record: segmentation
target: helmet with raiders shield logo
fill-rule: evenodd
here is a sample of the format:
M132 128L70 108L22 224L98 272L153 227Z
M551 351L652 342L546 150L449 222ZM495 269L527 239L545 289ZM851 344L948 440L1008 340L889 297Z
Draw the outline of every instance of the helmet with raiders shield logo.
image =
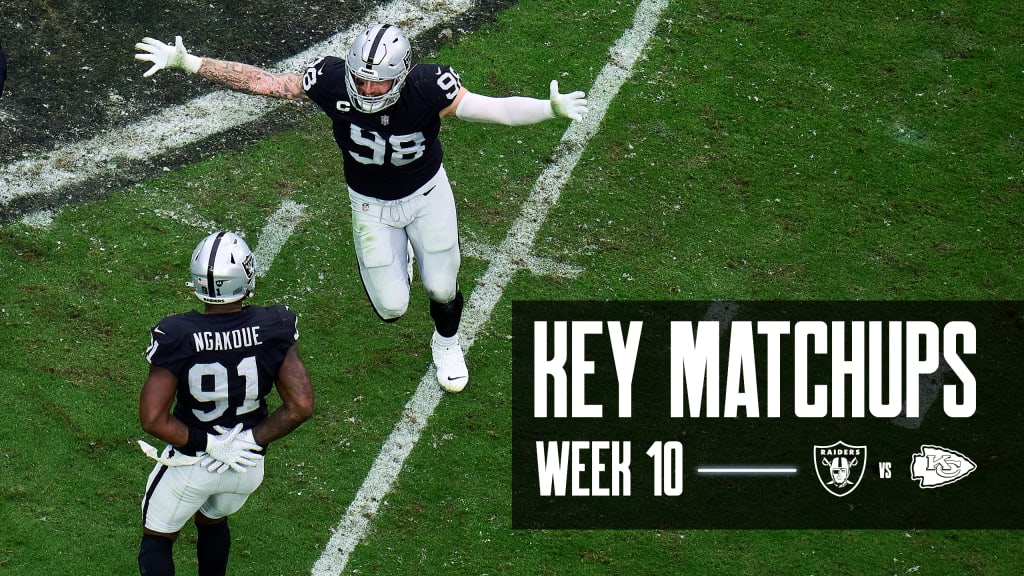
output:
M411 45L399 27L389 24L375 24L358 35L353 42L346 57L346 86L353 106L365 114L378 112L394 104L398 100L402 86L411 67ZM387 82L392 82L386 93L375 95L360 94L357 87L364 82Z
M241 237L235 233L222 231L211 234L199 243L192 254L190 270L192 280L189 284L194 290L195 296L205 303L212 304L225 304L239 301L252 294L255 286L255 258L249 247Z

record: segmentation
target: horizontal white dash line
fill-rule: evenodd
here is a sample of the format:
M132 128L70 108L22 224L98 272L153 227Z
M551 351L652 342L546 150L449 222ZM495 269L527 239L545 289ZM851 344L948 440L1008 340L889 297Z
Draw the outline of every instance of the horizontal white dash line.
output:
M698 474L718 475L794 475L798 472L798 468L794 466L773 466L769 467L759 466L698 466L696 470Z

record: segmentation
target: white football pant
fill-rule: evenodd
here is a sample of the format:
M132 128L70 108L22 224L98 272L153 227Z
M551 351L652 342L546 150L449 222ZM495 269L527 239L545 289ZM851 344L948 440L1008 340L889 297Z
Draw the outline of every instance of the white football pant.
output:
M425 292L430 299L440 303L447 303L455 298L461 261L458 237L458 227L455 203L450 183L442 166L434 177L414 193L399 200L385 201L362 195L349 188L354 245L362 281L373 306L383 320L397 319L407 311L410 297L410 280L408 270L408 245L412 246Z
M259 459L254 467L247 467L247 473L241 473L231 469L221 474L210 471L198 462L185 466L168 466L158 463L150 474L142 504L144 526L153 531L170 534L178 532L199 510L208 518L219 519L237 512L262 482L264 475L264 459ZM173 447L168 445L161 456L168 458Z

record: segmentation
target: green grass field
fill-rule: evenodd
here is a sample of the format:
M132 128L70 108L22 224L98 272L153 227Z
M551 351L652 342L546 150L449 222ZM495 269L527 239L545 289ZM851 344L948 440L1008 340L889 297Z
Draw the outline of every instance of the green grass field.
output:
M1024 573L1024 537L1017 531L523 531L511 529L511 305L514 300L914 300L1024 300L1024 8L1011 2L777 2L673 0L632 77L619 93L536 239L534 255L584 270L578 278L518 272L467 356L473 376L465 393L443 398L365 539L354 551L344 574L531 575L1014 575ZM256 236L285 199L305 205L306 216L257 285L256 304L287 303L300 315L301 348L317 389L317 415L272 448L265 483L233 520L232 574L307 575L430 363L430 321L425 295L416 283L410 313L395 325L379 323L365 299L352 252L347 196L328 122L311 111L288 129L241 151L175 169L90 203L69 205L42 223L16 222L0 227L0 497L0 574L106 576L135 574L141 498L151 463L138 449L137 400L147 369L148 330L164 315L197 307L185 286L189 253L212 225ZM608 49L631 23L636 2L523 0L453 45L418 59L450 63L473 92L547 97L547 82L557 77L564 89L587 89L608 59ZM567 124L561 120L522 129L453 122L444 127L447 167L459 203L463 241L491 247L503 240ZM194 527L188 525L175 548L179 574L194 574ZM469 295L488 262L468 256L463 262L462 289Z

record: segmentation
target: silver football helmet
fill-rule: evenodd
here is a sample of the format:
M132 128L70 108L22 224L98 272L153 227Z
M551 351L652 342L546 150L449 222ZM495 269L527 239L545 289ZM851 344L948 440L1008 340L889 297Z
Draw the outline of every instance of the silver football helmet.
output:
M355 108L365 113L373 113L378 112L394 104L399 99L400 91L411 68L411 45L399 27L388 24L375 24L358 35L353 42L346 57L346 84L351 102ZM356 84L357 80L378 82L392 80L392 85L386 93L381 95L361 95Z
M195 296L205 303L214 304L224 304L238 301L252 294L255 286L255 258L249 247L241 237L231 232L216 232L203 239L197 246L192 255L190 267L192 281L189 285L194 288Z

